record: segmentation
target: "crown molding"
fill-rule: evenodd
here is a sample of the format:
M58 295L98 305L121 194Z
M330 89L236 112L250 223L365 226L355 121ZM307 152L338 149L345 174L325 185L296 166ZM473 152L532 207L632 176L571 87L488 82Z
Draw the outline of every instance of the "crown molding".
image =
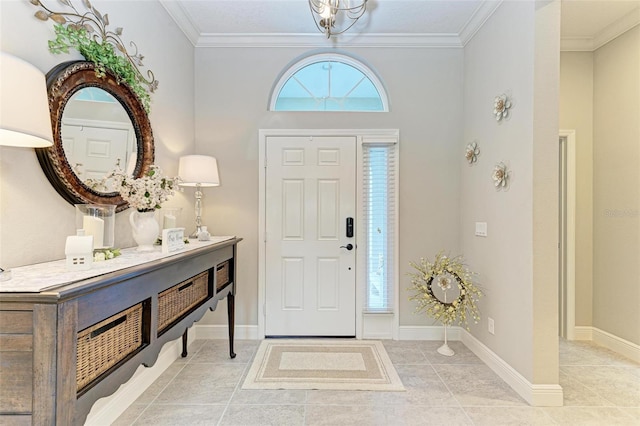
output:
M640 24L640 6L629 13L611 24L592 37L563 37L561 40L561 51L585 51L590 52L598 49L624 33L629 30Z
M195 46L199 48L214 47L218 48L269 47L294 47L317 48L350 47L366 47L370 48L383 47L412 48L461 48L462 44L457 34L357 34L328 39L318 32L311 34L306 33L294 34L201 34Z
M605 28L594 36L593 41L594 51L637 25L640 24L640 6Z
M471 17L465 24L459 34L459 37L462 45L465 46L474 37L477 32L493 14L498 8L502 4L503 0L498 0L496 1L483 1L481 4Z
M159 3L162 5L169 15L182 31L193 46L196 46L200 35L200 31L181 5L180 2L172 0L159 0Z

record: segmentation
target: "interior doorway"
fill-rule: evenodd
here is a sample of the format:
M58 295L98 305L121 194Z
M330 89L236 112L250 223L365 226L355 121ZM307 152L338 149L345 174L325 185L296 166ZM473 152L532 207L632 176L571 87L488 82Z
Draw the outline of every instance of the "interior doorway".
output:
M558 330L559 336L568 340L575 340L575 244L576 210L576 139L574 130L560 130L559 135L559 222L558 253L559 274L558 278L559 318Z

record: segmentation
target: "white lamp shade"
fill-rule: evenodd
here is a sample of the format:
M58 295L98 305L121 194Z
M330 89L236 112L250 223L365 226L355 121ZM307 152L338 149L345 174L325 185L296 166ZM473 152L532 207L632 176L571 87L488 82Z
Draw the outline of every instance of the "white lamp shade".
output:
M45 77L43 73L32 65L18 58L0 51L0 145L24 147L48 147L53 145L52 129Z
M180 185L193 187L199 184L203 187L219 186L220 182L216 158L202 155L190 155L179 158L179 165L178 174L181 179Z

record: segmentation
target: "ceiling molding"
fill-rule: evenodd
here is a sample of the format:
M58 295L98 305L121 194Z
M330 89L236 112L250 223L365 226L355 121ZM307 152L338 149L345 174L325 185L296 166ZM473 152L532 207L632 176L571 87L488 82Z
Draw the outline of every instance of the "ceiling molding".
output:
M593 37L593 50L596 50L637 25L640 24L640 6L605 28Z
M640 24L640 6L605 28L601 31L592 37L563 37L561 40L561 51L594 51L608 43L622 34Z
M498 0L496 1L483 1L482 3L463 27L459 34L459 37L462 44L464 46L474 37L477 32L493 14L502 3L503 0Z
M160 3L192 44L195 47L200 36L200 31L190 17L186 12L180 2L173 0L159 0Z
M320 32L311 34L306 33L298 34L201 34L195 46L199 48L216 48L271 47L295 47L316 48L339 47L367 47L371 48L382 47L411 48L459 48L463 47L457 34L365 34L343 35L337 38L326 39Z
M560 50L563 51L575 51L590 52L594 50L593 45L594 47L593 38L591 37L561 37Z

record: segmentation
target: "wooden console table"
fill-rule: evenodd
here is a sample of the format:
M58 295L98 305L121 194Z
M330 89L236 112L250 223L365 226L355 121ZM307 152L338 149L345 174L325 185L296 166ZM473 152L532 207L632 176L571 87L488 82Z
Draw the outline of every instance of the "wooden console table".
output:
M82 425L96 400L112 394L133 375L139 365L153 366L164 343L183 337L183 357L186 352L186 331L209 310L214 310L219 300L227 298L228 310L230 355L233 359L235 278L237 244L241 239L232 236L220 241L193 242L177 254L163 255L159 252L145 255L128 249L118 258L96 264L87 277L69 280L56 271L62 261L13 269L13 279L0 285L0 424L23 425ZM125 266L113 271L99 270L119 263ZM126 257L133 260L133 266L126 266ZM23 283L27 291L21 291Z

